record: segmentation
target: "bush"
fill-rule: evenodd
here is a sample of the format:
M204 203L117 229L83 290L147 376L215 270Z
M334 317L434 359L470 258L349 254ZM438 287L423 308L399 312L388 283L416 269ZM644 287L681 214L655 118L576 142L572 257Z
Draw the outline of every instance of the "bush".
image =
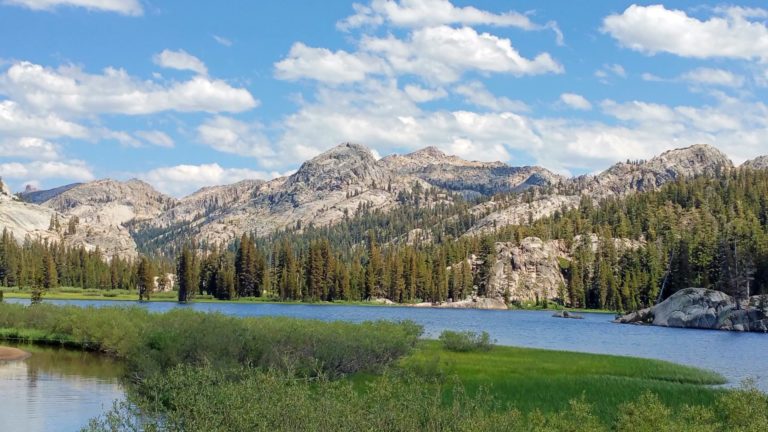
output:
M490 336L487 332L478 333L470 331L456 332L447 330L442 332L439 338L442 341L444 348L450 351L461 352L484 351L489 351L492 347L495 341L491 341Z
M176 365L210 365L223 368L246 366L287 371L300 376L336 376L362 371L376 371L412 351L423 329L412 322L367 322L359 324L344 322L328 322L275 317L244 318L179 309L160 314L137 307L95 307L56 306L44 304L28 307L16 304L0 303L0 327L39 331L43 334L64 337L83 348L96 350L126 359L127 371L136 379L164 373Z

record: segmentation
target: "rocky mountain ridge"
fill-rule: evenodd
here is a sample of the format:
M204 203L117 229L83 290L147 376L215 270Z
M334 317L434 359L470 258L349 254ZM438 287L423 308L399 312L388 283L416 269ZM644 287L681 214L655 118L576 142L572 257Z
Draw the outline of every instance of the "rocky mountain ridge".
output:
M247 180L230 185L205 188L181 199L171 198L156 191L148 184L138 180L125 181L101 180L21 195L27 202L16 201L5 188L0 209L0 227L9 228L20 241L28 234L104 250L105 255L137 256L137 240L146 247L160 247L181 239L194 237L207 244L225 244L247 232L265 235L282 229L333 224L353 215L361 207L386 211L401 205L399 195L417 189L436 191L423 205L452 202L454 193L470 196L490 196L498 193L531 190L525 194L513 194L500 200L485 201L470 211L483 216L466 234L474 235L512 224L519 224L551 215L556 210L577 206L583 196L594 199L656 189L669 181L701 175L712 175L735 168L730 160L713 146L699 145L669 151L647 161L618 163L598 175L567 179L541 167L512 167L500 162L475 162L448 155L433 147L402 155L393 155L377 160L369 149L359 144L343 143L304 163L294 174L269 181ZM77 231L66 235L48 230L53 215L64 224L76 217ZM759 158L742 166L757 168L767 165Z
M491 231L504 226L524 223L552 215L555 211L572 208L578 205L584 196L594 200L615 196L622 196L632 193L656 190L665 184L680 178L690 178L703 175L713 176L725 171L734 169L734 165L726 155L714 147L700 144L678 149L670 150L647 161L621 162L596 175L581 176L560 182L552 193L538 194L533 197L523 196L514 196L506 203L497 204L495 211L487 215L471 228L467 234L473 235Z

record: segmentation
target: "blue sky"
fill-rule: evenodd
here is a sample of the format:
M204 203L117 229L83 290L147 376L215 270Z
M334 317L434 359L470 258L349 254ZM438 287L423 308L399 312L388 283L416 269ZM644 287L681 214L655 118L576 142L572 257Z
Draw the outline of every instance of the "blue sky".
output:
M647 158L667 149L701 142L714 144L738 162L768 152L768 108L764 103L768 81L768 11L758 2L556 2L476 0L253 1L198 2L146 0L0 0L0 127L0 176L17 191L29 184L42 188L99 178L143 178L164 192L180 197L206 185L229 183L245 178L272 178L295 170L300 162L346 140L365 144L381 155L407 152L430 145L469 159L500 160L513 165L539 164L563 174L598 172L619 159Z

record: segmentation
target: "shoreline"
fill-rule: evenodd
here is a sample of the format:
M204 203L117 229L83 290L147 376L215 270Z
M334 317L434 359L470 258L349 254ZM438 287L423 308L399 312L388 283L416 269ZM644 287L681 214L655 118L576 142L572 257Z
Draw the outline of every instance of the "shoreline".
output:
M0 345L0 362L13 361L18 361L23 360L31 356L31 353L22 350L17 348L9 347Z
M295 301L285 301L277 299L260 299L256 300L246 299L224 300L203 298L195 299L189 303L247 304L301 305L318 306L346 306L424 308L449 309L452 307L438 306L428 306L424 303L390 303L371 301L346 301L342 300L330 302L326 301L309 302ZM42 301L49 300L100 301L133 302L138 302L137 296L127 296L120 294L115 297L106 297L99 295L86 295L74 293L45 293ZM613 311L594 309L568 308L541 308L509 307L506 311L531 311L554 312L565 310L577 313L611 314L616 315L618 311ZM26 292L11 291L6 291L3 296L8 299L30 299L30 294ZM180 303L173 298L164 298L150 298L149 303ZM505 311L502 309L470 308L455 307L451 309L486 310Z

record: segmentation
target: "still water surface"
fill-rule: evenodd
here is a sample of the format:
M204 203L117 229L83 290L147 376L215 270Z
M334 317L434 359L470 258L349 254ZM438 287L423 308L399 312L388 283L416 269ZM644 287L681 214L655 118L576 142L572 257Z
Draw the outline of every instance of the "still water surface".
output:
M4 432L75 431L86 425L89 419L110 408L113 402L123 395L118 379L122 371L120 364L102 356L89 353L31 346L15 345L33 355L24 361L0 362L0 430Z
M498 344L540 348L642 357L665 360L717 371L726 377L731 385L737 385L747 378L753 379L759 388L768 392L768 335L752 333L741 333L612 324L610 314L584 314L584 320L559 319L551 317L551 312L533 311L500 311L418 308L404 307L380 307L286 304L195 303L187 305L172 303L136 303L120 301L87 301L48 300L47 303L87 306L140 305L158 313L179 307L208 312L217 312L237 316L285 316L324 320L340 320L358 322L369 320L411 320L424 326L426 337L436 337L444 329L459 330L488 331ZM54 387L59 379L64 387L79 388L93 386L92 397L84 399L82 406L77 398L72 399L72 410L91 410L80 419L89 418L99 413L98 405L108 406L119 393L116 381L93 376L83 376L73 380L65 375L50 375L47 382ZM11 413L35 412L34 406L18 403L13 411L9 411L4 401L8 381L0 364L0 420ZM36 426L22 430L50 430ZM35 396L45 398L47 393L41 391ZM58 401L60 410L68 401ZM25 304L29 300L14 300ZM26 362L34 361L35 355Z

